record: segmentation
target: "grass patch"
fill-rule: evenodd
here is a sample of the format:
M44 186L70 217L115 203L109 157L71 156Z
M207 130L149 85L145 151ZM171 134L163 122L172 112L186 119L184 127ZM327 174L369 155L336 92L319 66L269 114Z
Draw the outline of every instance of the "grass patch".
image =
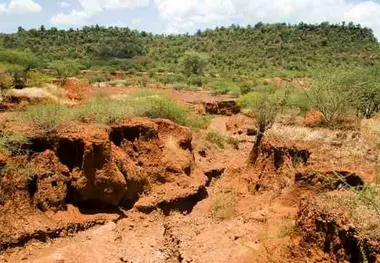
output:
M213 117L212 115L206 115L198 116L194 114L189 114L188 125L188 127L196 129L206 129L209 125Z
M128 116L132 116L134 111L133 107L129 104L122 100L114 100L110 98L104 97L99 97L93 100L92 100L85 104L81 107L75 110L75 118L83 122L94 122L104 124L109 124L124 118Z
M211 200L211 204L210 208L211 214L214 218L221 220L227 220L232 218L236 213L236 202L237 204L235 193L230 189L220 189L216 188L216 192L212 195Z
M217 95L220 94L228 94L239 95L241 91L241 87L239 85L232 81L224 79L219 79L221 80L215 80L209 83L207 86L208 89L212 90L213 94Z
M226 148L225 147L225 137L218 133L214 131L211 131L207 133L206 140L222 149Z
M65 106L57 104L41 104L37 105L31 106L25 108L24 113L26 118L33 123L38 127L42 129L46 132L51 132L55 130L65 122L72 118L72 111Z
M22 153L22 146L28 143L29 139L24 135L20 133L14 132L4 132L0 134L0 152L4 154L10 155L11 154L18 154Z
M227 144L229 144L235 148L236 149L240 148L239 147L240 141L238 139L231 137L227 137L225 140Z
M156 94L152 95L139 95L135 94L135 99L130 100L130 102L133 106L135 115L138 116L153 118L162 118L171 120L181 125L188 125L189 121L187 109L174 101L168 98L161 95Z
M70 109L64 106L55 104L43 104L27 107L24 112L27 119L42 129L47 132L51 132L55 130L65 122L72 120L76 120L87 123L91 122L103 124L110 124L129 117L141 117L169 119L178 124L194 128L203 128L207 126L210 120L210 116L202 116L200 117L193 113L186 107L165 96L160 93L145 90L130 94L128 97L121 99L113 99L107 96L99 96L79 107Z
M236 149L238 149L240 142L238 139L231 137L226 137L217 132L213 131L209 131L206 136L206 140L213 144L222 149L224 149L226 144L228 144L235 148Z
M376 241L380 240L380 185L375 182L365 185L362 190L358 190L355 188L348 185L343 178L338 175L336 175L338 179L350 189L350 192L343 195L329 195L323 194L317 197L317 204L324 209L323 210L330 212L332 211L336 213L344 214L348 219L352 220L355 226L356 226L361 237Z

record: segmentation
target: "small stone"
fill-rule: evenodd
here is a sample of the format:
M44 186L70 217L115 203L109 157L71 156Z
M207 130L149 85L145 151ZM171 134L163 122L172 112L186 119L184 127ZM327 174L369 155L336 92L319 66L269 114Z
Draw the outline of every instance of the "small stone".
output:
M53 256L53 262L56 263L64 263L65 261L64 257L63 256L60 252L55 252Z

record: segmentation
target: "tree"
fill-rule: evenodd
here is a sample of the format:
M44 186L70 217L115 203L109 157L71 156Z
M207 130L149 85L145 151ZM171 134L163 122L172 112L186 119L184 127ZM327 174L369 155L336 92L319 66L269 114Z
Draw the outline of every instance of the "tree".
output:
M36 57L32 54L28 52L15 50L4 49L0 49L0 62L5 63L5 70L12 76L13 80L13 85L16 89L20 89L24 88L28 73L30 70L38 68L39 63Z
M255 164L260 154L261 148L262 143L264 138L265 132L272 127L278 114L283 108L285 104L286 98L287 93L272 93L261 92L255 94L248 102L245 106L250 110L256 119L256 123L257 135L256 140L253 146L248 159L249 164Z
M356 70L353 70L347 79L346 83L348 93L348 97L351 105L355 110L358 117L366 118L368 119L374 116L375 113L379 112L380 108L380 68L370 68L368 69L360 68Z
M64 60L62 61L55 61L51 63L50 62L49 68L53 69L56 73L57 77L61 80L61 85L65 85L66 82L69 77L73 77L77 75L80 71L80 67L77 62L69 60Z
M195 52L187 52L183 57L181 62L183 69L184 74L188 76L195 75L203 75L208 62L205 56L199 53Z
M319 68L316 73L311 82L309 88L306 92L306 94L313 106L315 106L322 115L325 123L330 126L334 126L336 122L342 115L348 111L349 107L348 93L346 88L348 72L342 69Z

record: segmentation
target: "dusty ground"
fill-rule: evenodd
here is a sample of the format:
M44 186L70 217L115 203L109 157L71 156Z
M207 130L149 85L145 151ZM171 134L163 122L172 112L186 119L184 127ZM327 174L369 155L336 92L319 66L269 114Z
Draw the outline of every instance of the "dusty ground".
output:
M207 130L191 132L187 129L164 121L159 123L148 120L133 120L111 129L115 131L124 130L123 141L109 139L102 129L90 127L80 127L75 130L61 131L58 141L84 139L84 161L91 156L94 167L102 159L103 166L98 168L95 174L79 167L65 171L72 176L95 176L95 186L104 184L103 180L111 175L116 191L131 191L138 184L149 181L148 188L138 192L140 198L130 197L131 207L107 208L93 203L94 200L109 204L120 204L118 192L104 192L110 186L98 189L87 182L71 186L92 202L87 210L80 201L80 206L69 204L62 210L35 211L28 203L18 211L6 210L7 215L2 222L2 237L8 240L10 233L31 233L6 246L0 258L0 262L125 262L132 263L165 262L223 263L274 262L348 262L344 256L341 261L333 260L328 254L313 247L308 255L300 245L302 234L297 232L296 224L301 203L317 193L336 190L340 187L325 180L333 171L344 172L359 177L361 181L374 181L376 160L368 156L369 149L356 134L343 131L340 135L326 129L312 130L308 128L275 126L270 133L262 155L256 167L247 167L247 158L256 137L247 134L254 126L253 120L245 116L227 111L227 115L215 115ZM210 102L231 100L229 96L216 98L205 92L181 92L166 90L169 95L178 100L198 106ZM216 131L224 136L238 139L238 146L226 144L223 150L205 139L209 131ZM127 165L127 174L125 183L117 171L122 169L113 167L115 160L123 162ZM110 91L113 95L121 95L126 91L116 87ZM137 127L140 131L133 140L126 139ZM325 175L322 179L313 177L312 170ZM100 145L104 152L98 157L96 148ZM352 161L357 157L361 155L360 164ZM144 174L135 173L131 178L131 170L139 171ZM313 132L319 136L308 137ZM87 92L96 94L96 89ZM68 151L68 155L77 153ZM41 154L49 154L45 150Z

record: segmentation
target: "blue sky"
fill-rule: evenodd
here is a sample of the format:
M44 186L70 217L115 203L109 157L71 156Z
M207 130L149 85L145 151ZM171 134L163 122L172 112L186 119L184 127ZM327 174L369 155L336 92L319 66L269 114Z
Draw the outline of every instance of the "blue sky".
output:
M335 23L344 21L358 23L373 29L376 36L380 39L380 2L373 0L366 1L352 0L210 0L61 0L57 1L47 0L0 0L0 32L16 32L18 25L27 28L36 28L43 24L47 27L70 28L75 28L93 24L109 26L113 25L124 26L156 33L178 33L193 32L197 29L211 28L218 26L236 23L241 25L254 24L260 21L269 23L276 22L284 22L295 23L299 22L316 23L327 21Z

